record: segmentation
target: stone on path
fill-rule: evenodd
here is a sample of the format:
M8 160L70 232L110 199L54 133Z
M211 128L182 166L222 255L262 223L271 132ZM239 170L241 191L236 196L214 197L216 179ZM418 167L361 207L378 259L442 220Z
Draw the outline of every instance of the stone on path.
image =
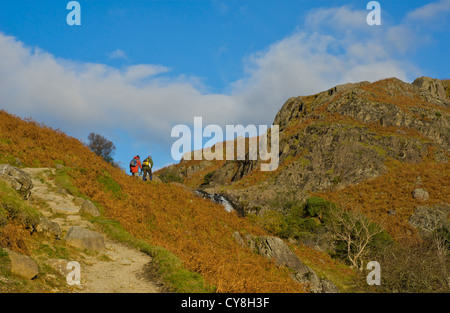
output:
M65 238L67 244L80 249L86 249L99 252L106 250L105 246L104 237L100 233L93 231L77 226L72 226L68 231Z

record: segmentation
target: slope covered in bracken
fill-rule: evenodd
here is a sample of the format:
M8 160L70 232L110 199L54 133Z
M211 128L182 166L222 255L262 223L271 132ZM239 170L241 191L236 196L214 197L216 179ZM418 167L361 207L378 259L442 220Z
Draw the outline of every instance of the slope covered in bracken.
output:
M23 120L4 111L0 111L0 164L6 163L24 167L54 167L56 163L64 165L72 182L80 192L99 205L104 216L120 223L123 228L134 236L151 244L168 250L181 259L185 267L202 275L207 283L215 288L217 292L303 292L304 288L289 277L289 271L237 244L232 238L232 232L238 231L255 235L263 235L264 231L233 213L226 212L223 207L203 199L180 185L138 181L125 174L122 170L115 168L93 153L77 139L68 136L59 130L55 130L30 120Z

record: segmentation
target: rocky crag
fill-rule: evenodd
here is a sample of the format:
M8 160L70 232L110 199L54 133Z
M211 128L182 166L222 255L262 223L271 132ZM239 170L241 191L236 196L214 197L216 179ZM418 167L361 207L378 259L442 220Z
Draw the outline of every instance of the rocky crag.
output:
M392 78L371 83L367 82L340 85L315 95L289 98L275 117L273 124L280 126L279 167L275 172L260 172L259 167L260 161L183 161L164 170L184 179L184 183L194 188L200 188L211 193L221 193L233 200L235 204L249 213L257 213L268 210L284 211L280 199L289 197L301 202L314 195L328 196L399 171L408 171L413 166L426 163L439 169L440 190L430 197L429 203L449 203L448 194L448 162L450 154L450 82L421 76L411 84ZM402 218L402 223L411 215L413 208L408 208L406 214L401 208L385 206L383 217L401 212L408 216L398 215L394 218ZM408 186L408 197L416 199L412 194L417 187L423 187L421 180L428 175L426 169L422 176L418 175L415 187L403 180L404 186ZM374 218L380 217L380 212L372 214ZM412 229L405 230L409 235ZM402 185L401 179L396 185ZM393 224L401 223L397 219Z

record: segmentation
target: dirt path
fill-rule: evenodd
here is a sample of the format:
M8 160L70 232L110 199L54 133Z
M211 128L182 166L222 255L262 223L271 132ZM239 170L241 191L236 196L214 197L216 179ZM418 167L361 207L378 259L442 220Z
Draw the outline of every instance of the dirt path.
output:
M151 262L151 258L145 254L117 243L106 241L107 250L106 255L107 260L102 261L97 257L91 257L86 260L87 267L81 269L81 283L80 292L97 293L156 293L160 291L156 285L149 281L145 273L145 266Z
M75 292L86 293L156 293L161 291L157 284L151 281L148 274L146 274L146 269L152 261L151 257L146 254L120 243L113 241L105 237L106 251L99 253L85 255L83 262L80 269L81 279L81 285L75 288ZM49 208L41 210L42 214L54 222L57 222L60 226L64 236L68 229L73 226L77 226L97 231L92 223L86 220L79 214L81 207L77 205L75 197L57 187L49 177L56 170L48 168L25 168L24 171L30 175L34 186L32 190L32 196L47 204Z

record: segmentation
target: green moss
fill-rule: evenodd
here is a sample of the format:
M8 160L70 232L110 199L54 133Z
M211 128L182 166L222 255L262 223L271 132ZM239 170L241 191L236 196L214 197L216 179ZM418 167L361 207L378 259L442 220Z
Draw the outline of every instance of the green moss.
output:
M28 228L32 228L37 224L40 215L38 211L34 208L28 205L19 193L4 182L0 180L0 216L11 220L15 220L22 224Z
M162 182L167 183L174 182L183 183L184 179L177 173L175 171L169 170L164 170L163 172L159 174L159 178L160 178Z
M16 167L21 167L22 165L18 163L18 159L15 157L11 155L7 155L2 153L0 153L0 164L9 164Z
M9 145L13 142L9 139L1 139L0 137L0 144Z
M40 243L39 249L35 250L38 251L40 255L41 254L45 254L46 255L48 259L66 259L70 260L71 258L71 253L64 244L65 243L61 242L58 244L54 244L50 246L48 243L44 242L45 243Z
M368 144L370 143L360 143L364 146L377 152L378 155L384 158L387 154L386 150L385 150L379 146Z
M68 190L72 195L76 196L80 196L81 194L78 189L78 188L74 186L73 179L68 173L68 169L64 169L60 170L56 170L56 174L54 178L54 181L56 185L60 188Z
M122 198L127 197L122 193L121 189L122 189L120 185L116 182L114 180L108 172L104 171L103 171L102 175L98 177L97 181L101 184L102 184L105 190L110 192L115 195L114 196L118 198Z
M10 272L10 261L7 252L5 251L0 247L0 275L2 276L9 277L11 273Z
M331 181L331 183L335 184L339 184L342 180L343 179L339 176L335 176Z

